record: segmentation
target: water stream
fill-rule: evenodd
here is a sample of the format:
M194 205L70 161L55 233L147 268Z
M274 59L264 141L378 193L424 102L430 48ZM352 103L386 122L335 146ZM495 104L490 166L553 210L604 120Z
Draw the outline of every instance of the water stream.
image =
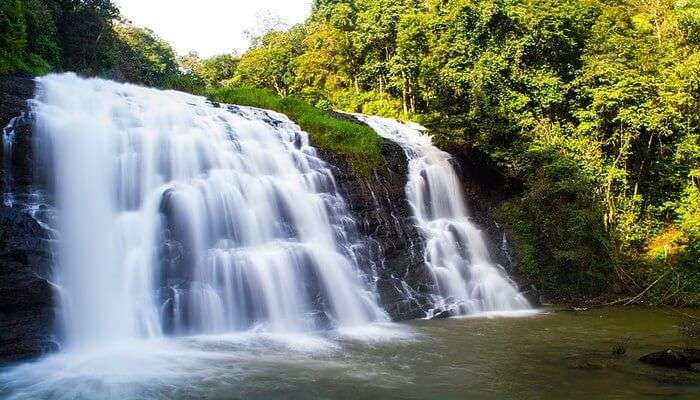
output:
M370 267L357 263L362 256L362 241L354 232L354 223L337 191L331 172L308 143L307 135L283 115L241 107L217 107L201 97L64 74L38 78L37 98L32 102L43 154L55 191L61 236L55 281L62 289L62 323L67 347L94 348L139 338L243 331L300 332L356 326L387 318L376 303Z
M677 312L655 309L626 307L618 309L600 309L582 312L546 312L525 318L460 318L428 321L420 320L404 325L397 335L374 341L372 331L359 332L354 336L311 337L307 336L241 333L233 335L151 340L107 349L99 356L89 353L79 355L59 354L37 363L23 365L10 371L0 371L0 398L14 400L59 399L121 400L252 399L475 399L496 400L547 399L694 400L700 397L700 374L684 370L670 370L639 363L637 357L670 346L699 346L698 338L685 337L678 328L683 316ZM621 343L626 354L616 355L611 351ZM409 329L412 335L401 334Z
M459 314L468 314L527 310L531 308L526 299L520 294L503 269L492 261L481 231L470 220L459 180L450 161L450 155L434 146L422 127L412 123L405 123L391 119L357 114L357 118L369 125L382 136L401 145L409 161L409 177L406 189L406 196L411 206L416 223L425 240L425 262L431 271L438 286L434 301L437 309L457 308Z

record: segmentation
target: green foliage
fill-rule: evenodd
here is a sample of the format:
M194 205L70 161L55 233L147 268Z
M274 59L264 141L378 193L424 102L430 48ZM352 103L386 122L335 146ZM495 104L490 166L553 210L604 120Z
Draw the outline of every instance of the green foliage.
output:
M50 8L51 3L39 0L5 0L0 5L0 74L5 74L20 71L33 74L42 74L50 71L52 67L60 63L60 50L56 42L57 36L57 30L54 19L55 10Z
M398 115L401 112L402 106L399 100L392 97L374 92L356 92L352 90L346 90L333 93L332 98L332 102L337 108L348 111L390 117Z
M0 2L0 74L8 73L24 67L24 54L26 46L26 24L24 17L23 2L20 0L9 0Z
M25 3L25 19L27 27L27 46L26 50L27 54L26 66L33 74L42 74L51 70L52 66L60 65L61 61L61 50L57 44L58 31L53 16L53 11L44 1L38 0L27 0Z
M499 210L500 216L512 225L522 257L521 271L530 276L540 289L548 293L550 298L567 299L600 295L606 288L606 279L612 268L608 250L609 242L595 195L594 184L591 173L581 166L595 159L595 151L591 151L589 139L581 138L575 141L565 137L562 129L556 126L541 126L536 128L537 137L530 143L519 161L527 189L522 196L507 201Z
M48 2L55 4L54 15L56 26L58 30L57 41L62 53L62 64L56 68L72 71L91 76L105 73L106 71L113 70L119 59L117 36L113 29L114 22L120 18L119 9L109 0L54 0Z
M119 11L110 0L3 0L0 4L0 75L21 72L38 75L54 71L71 71L90 76L99 75L121 80L155 86L163 86L179 74L174 54L169 45L158 38L151 31L122 23Z
M436 144L446 147L474 146L489 154L505 174L524 183L524 190L503 205L501 216L515 228L523 257L522 270L547 290L562 297L591 296L615 287L638 293L656 281L649 293L663 301L695 303L700 273L696 247L698 221L688 188L696 187L700 168L700 0L446 0L316 0L308 22L287 32L274 31L242 58L247 65L238 81L298 96L311 102L345 110L416 119L431 129ZM671 237L675 254L659 262L649 249Z
M119 59L117 68L122 80L152 86L162 87L173 77L178 74L178 67L176 63L174 52L169 44L158 38L155 33L148 29L119 24L114 29L118 39L118 49Z
M375 131L364 125L333 117L321 110L310 105L299 99L292 97L280 97L270 90L243 87L215 89L208 94L214 100L218 102L242 105L274 110L285 114L309 134L314 146L320 149L342 157L350 164L357 173L365 175L371 172L381 159L379 148L381 140Z
M204 86L202 81L196 76L192 74L178 74L176 75L172 75L166 79L163 84L163 88L185 92L197 95L206 95L206 89Z
M204 60L195 67L195 72L203 81L208 87L220 85L234 78L238 63L240 58L232 54L222 54Z
M294 79L293 66L290 61L299 55L300 44L304 33L300 26L287 32L270 31L256 41L257 45L247 52L241 59L237 67L236 76L233 83L243 86L261 87L274 89L279 96L287 96Z

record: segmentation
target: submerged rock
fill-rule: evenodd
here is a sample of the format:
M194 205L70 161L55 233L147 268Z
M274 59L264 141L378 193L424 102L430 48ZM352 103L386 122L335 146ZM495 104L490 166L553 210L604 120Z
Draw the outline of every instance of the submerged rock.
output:
M662 351L651 353L644 356L639 359L641 362L652 365L673 368L682 368L691 369L695 371L700 371L700 349L691 349L675 350L669 349Z

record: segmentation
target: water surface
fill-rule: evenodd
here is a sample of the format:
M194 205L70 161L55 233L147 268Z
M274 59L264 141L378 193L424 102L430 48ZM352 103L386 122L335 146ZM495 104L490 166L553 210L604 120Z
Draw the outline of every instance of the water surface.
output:
M411 322L406 324L378 324L331 333L291 335L249 332L233 335L129 342L89 354L62 353L35 363L4 371L0 377L3 388L0 397L21 399L66 398L97 399L265 399L276 398L309 399L540 399L700 399L700 374L652 367L636 361L641 355L670 346L699 346L699 341L682 334L678 326L685 319L679 312L638 308L613 308L579 312L547 311L533 316L514 318L468 318ZM623 342L626 355L614 356L611 349Z

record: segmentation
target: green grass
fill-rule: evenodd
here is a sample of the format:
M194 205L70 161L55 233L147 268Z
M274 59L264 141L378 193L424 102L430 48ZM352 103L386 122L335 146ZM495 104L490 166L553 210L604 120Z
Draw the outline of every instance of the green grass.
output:
M222 88L210 90L208 94L211 99L217 102L247 106L273 110L285 114L309 134L312 144L323 151L335 154L345 159L356 173L366 176L381 162L382 158L380 147L381 139L377 133L369 127L365 125L333 117L321 110L293 97L280 97L271 90L243 87L241 88Z

